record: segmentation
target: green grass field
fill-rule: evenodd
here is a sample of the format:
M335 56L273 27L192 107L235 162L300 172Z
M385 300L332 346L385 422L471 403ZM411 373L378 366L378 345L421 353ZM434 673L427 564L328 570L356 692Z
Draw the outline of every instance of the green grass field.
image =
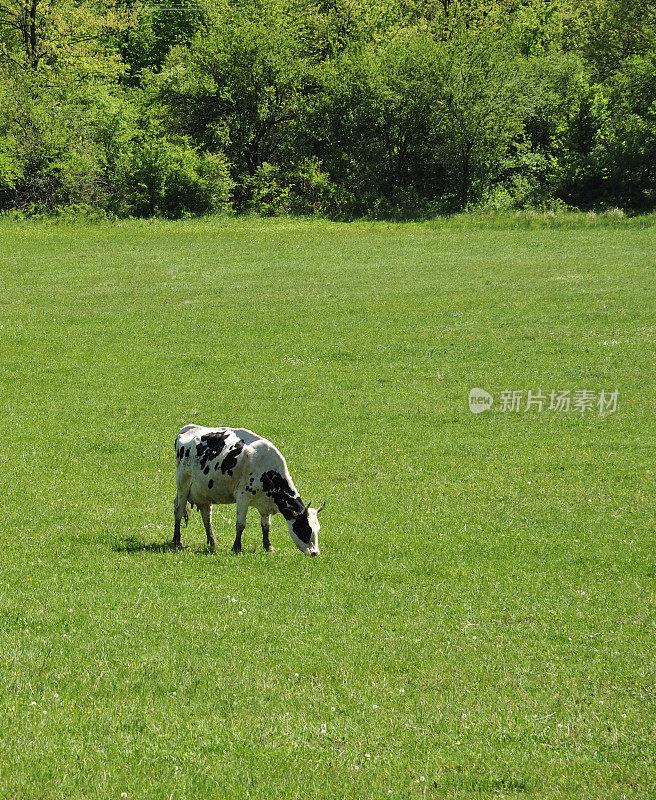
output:
M0 221L2 458L0 589L0 798L258 798L653 798L656 794L654 450L656 438L656 224L653 219L619 220L564 216L401 224L242 219L97 224ZM188 422L249 427L278 444L304 500L328 501L322 517L321 558L309 560L296 550L279 515L272 522L273 555L262 553L258 514L250 514L241 557L233 557L234 506L214 507L218 551L208 552L200 516L193 513L181 553L171 549L176 430ZM501 391L620 390L616 412L501 411ZM466 397L473 386L496 396L491 411L472 415Z

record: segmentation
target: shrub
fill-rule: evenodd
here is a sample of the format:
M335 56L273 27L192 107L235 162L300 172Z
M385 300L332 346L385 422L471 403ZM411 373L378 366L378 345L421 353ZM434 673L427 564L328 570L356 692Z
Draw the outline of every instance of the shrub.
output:
M229 206L230 194L234 185L229 173L229 166L223 154L199 153L197 149L185 141L173 142L164 138L151 137L142 142L139 147L135 147L123 167L126 190L122 199L124 210L139 216L161 215L170 218L178 218L186 214L200 214L223 210Z

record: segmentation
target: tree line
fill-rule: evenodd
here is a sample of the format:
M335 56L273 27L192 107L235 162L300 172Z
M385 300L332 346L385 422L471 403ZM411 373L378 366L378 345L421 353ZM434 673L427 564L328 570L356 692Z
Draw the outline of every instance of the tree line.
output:
M471 208L620 208L638 213L656 207L656 5L653 0L215 0L0 0L0 208L44 213L66 207L97 208L118 215L178 217L230 209L263 213L323 214L334 217L431 215Z

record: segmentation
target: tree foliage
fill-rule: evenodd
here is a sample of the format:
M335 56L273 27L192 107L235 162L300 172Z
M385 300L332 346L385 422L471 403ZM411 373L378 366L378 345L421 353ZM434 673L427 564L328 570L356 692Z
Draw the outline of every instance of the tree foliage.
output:
M656 206L656 11L651 0L295 0L18 0L0 0L0 207L47 211L70 204L100 207L117 214L181 216L229 208L258 210L263 213L319 213L339 216L429 214L485 204L495 207L570 205L585 208L616 205L637 211Z

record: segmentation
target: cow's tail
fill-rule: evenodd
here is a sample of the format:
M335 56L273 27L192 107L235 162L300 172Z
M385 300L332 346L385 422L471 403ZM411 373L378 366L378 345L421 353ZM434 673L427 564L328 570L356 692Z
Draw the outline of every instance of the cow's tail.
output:
M177 477L177 491L174 499L175 515L177 520L184 520L186 526L188 526L189 518L189 494L191 486L191 480L186 476L182 470L178 466Z

